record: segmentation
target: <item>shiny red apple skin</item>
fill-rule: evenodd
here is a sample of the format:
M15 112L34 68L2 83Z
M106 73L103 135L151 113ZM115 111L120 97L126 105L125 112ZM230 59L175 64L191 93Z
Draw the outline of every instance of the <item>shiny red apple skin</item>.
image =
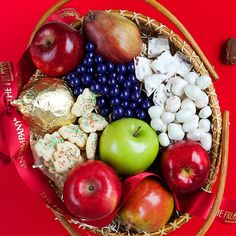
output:
M189 140L182 140L184 141L179 141L167 147L163 153L161 159L161 168L163 176L167 184L172 191L176 193L191 193L196 191L200 189L206 182L209 174L210 164L210 160L208 154L202 146L197 142Z
M127 225L129 227L131 226L137 229L142 230L148 232L155 232L165 225L171 216L174 208L174 200L172 194L163 187L156 179L148 177L143 180L137 185L132 193L124 204L119 212L121 218Z
M83 39L80 32L65 24L60 22L51 22L42 26L36 33L30 45L30 51L32 60L36 67L42 72L50 76L60 76L64 75L74 69L76 65L80 62L84 54L84 44Z
M89 160L82 164L75 166L69 173L67 178L65 182L63 193L64 202L69 211L75 216L85 220L94 220L101 219L109 215L116 209L120 202L122 190L121 182L115 172L111 167L104 163L98 160Z

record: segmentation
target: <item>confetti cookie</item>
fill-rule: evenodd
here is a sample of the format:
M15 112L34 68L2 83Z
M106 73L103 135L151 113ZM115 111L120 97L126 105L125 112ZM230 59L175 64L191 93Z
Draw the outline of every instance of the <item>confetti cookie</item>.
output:
M87 88L85 88L82 94L78 96L77 100L74 104L72 108L71 113L77 117L78 117L90 114L95 108L96 104L96 95L93 93Z
M75 145L67 141L66 142L57 144L56 149L56 150L53 155L54 159L53 165L54 163L55 171L58 173L62 173L66 172L76 164L78 163L82 163L83 161L83 159L80 154L80 149Z
M61 136L65 139L69 140L72 143L77 145L80 149L84 149L86 144L87 136L88 138L87 134L82 131L78 125L74 125L72 124L68 126L65 126L61 127L58 131Z
M95 159L96 154L96 150L98 141L98 135L95 133L90 133L90 134L87 140L86 147L86 153L87 159Z
M38 157L42 157L44 161L44 164L48 166L49 165L53 158L53 153L54 153L56 149L56 145L60 143L64 142L64 140L60 135L58 132L55 132L51 134L47 134L42 138L44 139L40 139L32 146L33 150Z
M93 133L97 131L102 131L108 124L108 123L105 118L95 113L92 113L85 116L80 117L78 123L79 121L80 127L85 133Z

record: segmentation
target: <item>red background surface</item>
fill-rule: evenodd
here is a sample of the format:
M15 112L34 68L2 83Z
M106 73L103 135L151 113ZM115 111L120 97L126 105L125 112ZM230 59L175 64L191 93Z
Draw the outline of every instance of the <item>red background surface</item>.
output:
M215 83L216 89L222 110L228 109L231 113L231 128L229 158L229 166L225 193L225 197L236 200L236 194L235 181L236 177L235 166L236 164L234 143L236 127L236 108L233 101L235 96L235 88L236 66L228 66L223 64L220 60L220 51L222 44L226 41L228 37L236 37L235 16L235 9L236 5L235 0L223 0L225 1L205 0L192 1L180 0L176 1L170 0L160 0L171 12L175 14L191 33L216 69L220 76L220 80ZM63 236L68 234L45 206L45 204L33 193L26 187L16 172L14 164L0 169L0 235L9 236L17 235L21 236L58 235ZM36 0L32 1L24 0L10 0L8 1L1 1L0 10L0 61L9 60L16 63L25 49L31 33L40 17L56 0ZM73 1L68 5L77 7L83 15L88 9L107 9L112 8L133 10L150 16L159 20L174 29L170 23L150 6L146 4L141 0L128 0L104 1L89 0L85 3L82 1ZM236 225L225 225L214 223L207 234L208 236L219 235L223 234L229 236L236 235ZM170 235L194 235L203 223L203 219L195 218L190 222Z

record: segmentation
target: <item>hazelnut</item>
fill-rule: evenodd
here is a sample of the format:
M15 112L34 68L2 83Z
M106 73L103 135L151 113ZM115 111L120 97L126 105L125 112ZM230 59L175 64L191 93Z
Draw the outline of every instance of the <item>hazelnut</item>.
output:
M225 58L225 60L227 64L236 64L236 38L229 38L226 45Z

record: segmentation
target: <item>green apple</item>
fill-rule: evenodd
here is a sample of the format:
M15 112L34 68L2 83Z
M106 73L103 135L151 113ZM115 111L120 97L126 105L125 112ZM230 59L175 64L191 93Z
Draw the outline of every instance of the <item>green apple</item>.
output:
M159 149L159 144L158 137L155 131L145 122L141 120L133 118L124 118L109 124L103 132L100 139L99 146L99 151L101 160L106 163L113 167L119 174L126 175L131 175L143 172L152 164L156 157L158 153Z

